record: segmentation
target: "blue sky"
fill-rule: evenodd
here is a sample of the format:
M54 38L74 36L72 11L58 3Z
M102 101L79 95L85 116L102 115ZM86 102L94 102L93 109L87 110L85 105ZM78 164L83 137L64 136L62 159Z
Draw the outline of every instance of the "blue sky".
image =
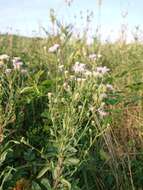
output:
M99 10L97 4L97 0L74 0L70 7L68 7L64 0L0 0L0 32L13 32L13 33L17 32L24 35L32 35L34 30L35 32L40 33L39 27L40 25L44 26L47 30L50 30L49 10L52 8L55 10L57 17L61 22L66 23L73 23L77 31L80 31L86 24L85 19L88 9L94 13L90 27L91 33L94 32L99 22L98 16L99 14ZM143 0L102 0L101 13L101 32L105 39L110 35L111 38L115 38L118 34L122 22L128 24L129 31L133 31L134 27L138 25L142 28L143 8ZM128 11L128 15L124 21L121 15L122 11ZM84 19L80 19L80 11L82 11Z

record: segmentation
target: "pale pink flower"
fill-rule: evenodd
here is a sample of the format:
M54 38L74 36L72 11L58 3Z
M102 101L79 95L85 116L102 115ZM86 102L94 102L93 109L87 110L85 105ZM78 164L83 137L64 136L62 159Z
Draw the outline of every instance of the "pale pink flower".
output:
M74 68L72 68L75 73L84 73L86 69L86 65L82 63L78 62L76 62L73 67Z
M15 70L19 70L23 64L23 62L19 61L13 61L13 66Z
M89 59L94 60L96 60L97 56L96 54L90 54L89 57Z
M55 44L49 48L48 51L49 53L53 53L57 51L59 49L60 45L59 44Z
M93 76L98 77L103 77L103 75L104 75L110 71L110 69L105 66L102 67L102 66L98 67L97 66L96 71L93 71Z
M103 75L110 71L110 69L105 66L102 67L102 66L98 67L96 69L97 72Z

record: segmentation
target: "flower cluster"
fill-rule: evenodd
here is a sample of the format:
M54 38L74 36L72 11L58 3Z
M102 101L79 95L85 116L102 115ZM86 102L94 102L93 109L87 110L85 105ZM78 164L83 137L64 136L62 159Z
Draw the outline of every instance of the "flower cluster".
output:
M74 68L72 68L75 73L82 73L86 72L86 65L84 63L76 62L73 67Z
M23 64L24 66L23 62L22 62L20 57L13 57L11 60L10 56L7 55L7 54L4 54L0 55L0 67L4 69L5 74L7 74L7 75L11 73L13 70L17 70L21 72L22 74L26 74L27 72L27 70L23 68Z
M78 62L77 62L73 65L72 69L75 73L76 74L81 74L85 76L86 77L94 77L92 76L97 77L102 77L110 71L110 69L105 66L100 66L93 70L91 70L87 69L87 68L86 64Z
M77 62L73 65L72 70L74 71L75 75L75 80L77 83L78 84L85 84L86 80L87 82L87 83L91 81L86 79L93 79L93 78L97 79L96 82L96 92L94 98L94 104L97 106L90 106L89 110L93 112L94 111L98 113L101 118L105 117L108 113L104 110L106 110L105 107L106 103L105 105L104 101L107 97L108 99L108 91L114 90L112 85L110 84L104 84L104 81L106 80L97 80L104 77L109 73L110 69L106 66L99 66L93 69L89 69L87 65L83 63ZM90 56L93 58L94 58L98 57L95 55Z

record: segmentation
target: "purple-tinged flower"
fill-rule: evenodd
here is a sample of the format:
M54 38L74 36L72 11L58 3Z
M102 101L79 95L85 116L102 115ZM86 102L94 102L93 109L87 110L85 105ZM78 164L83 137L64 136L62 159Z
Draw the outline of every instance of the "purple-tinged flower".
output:
M102 66L98 67L97 66L96 71L93 71L93 76L98 77L103 77L103 75L104 75L111 70L105 66L102 67Z
M84 63L76 62L73 67L74 68L72 68L75 73L84 73L86 69L86 65Z
M110 69L105 66L101 67L103 66L99 67L97 67L96 70L97 72L103 75L110 71Z
M23 62L19 61L13 61L13 66L15 70L20 70L20 69L23 64Z
M57 51L59 49L60 45L59 44L55 44L49 48L48 51L49 53L53 53Z

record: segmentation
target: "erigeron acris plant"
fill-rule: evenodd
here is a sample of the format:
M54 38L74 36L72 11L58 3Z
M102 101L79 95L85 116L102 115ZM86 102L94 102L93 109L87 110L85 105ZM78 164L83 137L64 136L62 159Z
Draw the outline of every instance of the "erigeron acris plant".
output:
M15 106L14 102L17 95L18 98L18 88L20 88L23 78L22 80L21 73L25 74L26 70L22 68L23 63L19 57L15 57L13 58L5 54L4 54L0 56L0 61L4 62L3 63L1 66L0 71L1 76L0 79L0 87L1 85L0 94L0 117L1 115L0 124L0 136L1 136L3 131L8 124L13 122L15 119ZM15 72L16 70L20 71L19 73ZM5 95L6 93L6 97Z
M92 93L96 93L93 96L93 106L91 106L91 104L89 109L93 112L93 110L97 112L98 115L102 118L108 114L104 109L103 102L104 104L104 98L105 100L108 96L107 95L107 91L109 90L113 90L113 86L110 84L104 84L104 79L110 70L108 67L104 66L99 66L93 69L88 69L87 65L83 63L76 62L72 68L75 73L76 76L77 74L77 79L76 80L78 84L82 85L84 81L84 85L87 85L85 84L90 82L89 81L94 84L94 83L96 84L95 91ZM96 57L95 54L90 57ZM102 80L98 80L98 78L102 78ZM78 75L80 75L80 79L78 76Z

